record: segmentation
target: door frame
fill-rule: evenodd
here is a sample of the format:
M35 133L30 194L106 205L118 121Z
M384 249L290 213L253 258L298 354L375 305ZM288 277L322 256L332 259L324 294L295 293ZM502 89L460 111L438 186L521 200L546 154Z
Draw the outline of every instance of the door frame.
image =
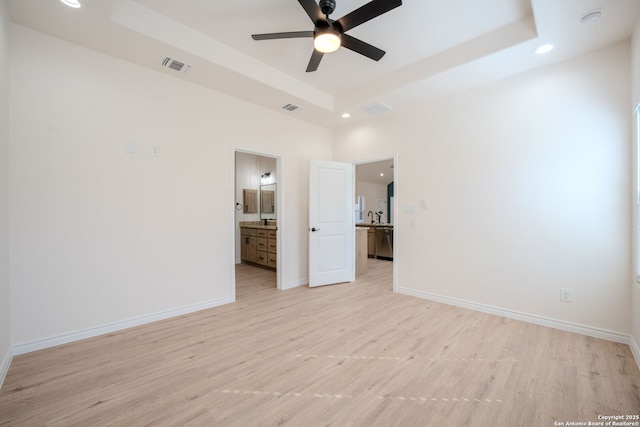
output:
M393 226L394 230L393 235L393 247L392 284L392 288L393 292L397 292L398 287L397 280L398 276L397 272L399 259L397 248L398 236L398 216L399 216L397 191L398 185L398 154L397 152L391 155L354 160L353 162L355 170L355 181L357 184L357 165L372 163L388 160L393 160L393 178L394 186L393 209ZM354 184L354 191L353 200L357 195L355 193L356 189Z
M285 235L284 208L284 183L281 181L283 164L282 157L279 153L263 151L258 149L234 146L231 153L231 163L233 166L231 169L231 199L234 202L230 204L231 212L231 285L231 293L233 301L236 301L236 277L235 273L236 257L236 204L238 201L236 199L236 154L237 152L263 157L275 158L276 162L276 180L277 186L276 197L277 215L276 220L278 225L276 232L277 239L276 272L276 286L278 290L282 290L284 265L282 254L282 242Z

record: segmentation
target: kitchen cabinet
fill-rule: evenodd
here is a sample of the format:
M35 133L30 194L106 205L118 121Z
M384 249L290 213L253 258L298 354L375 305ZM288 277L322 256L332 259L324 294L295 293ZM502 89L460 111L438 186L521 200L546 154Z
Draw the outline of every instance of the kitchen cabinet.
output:
M362 228L367 230L367 254L369 258L377 258L391 260L393 259L393 225L389 224L379 224L374 224L357 226L357 228Z
M367 249L368 257L373 258L375 258L376 252L376 242L375 227L369 227L367 230Z
M355 239L356 251L356 277L366 273L368 270L368 253L367 255L368 231L361 227L356 227L356 235Z

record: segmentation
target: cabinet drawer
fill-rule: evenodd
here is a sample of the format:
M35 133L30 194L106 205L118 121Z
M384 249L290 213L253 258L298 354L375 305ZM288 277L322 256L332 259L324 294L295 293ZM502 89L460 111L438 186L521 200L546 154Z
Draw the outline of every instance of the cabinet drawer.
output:
M268 249L268 239L266 238L258 237L257 240L257 250L260 251L267 251Z
M268 266L271 267L276 268L277 266L277 257L275 253L268 253Z
M241 235L246 236L256 236L256 229L241 227Z
M267 230L262 229L258 229L254 231L256 231L256 235L259 237L267 238L268 235Z
M259 264L267 266L269 261L268 262L268 257L267 252L263 251L257 251L256 262Z
M277 237L277 231L275 230L268 230L268 238L271 239L276 239Z
M270 253L274 253L274 255L277 251L277 241L272 239L269 239L268 242L268 252Z

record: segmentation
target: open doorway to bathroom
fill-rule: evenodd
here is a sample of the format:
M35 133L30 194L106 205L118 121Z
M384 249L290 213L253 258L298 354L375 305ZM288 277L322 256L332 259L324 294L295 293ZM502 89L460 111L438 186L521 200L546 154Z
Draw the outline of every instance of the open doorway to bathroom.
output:
M235 289L236 299L242 299L251 295L255 296L262 290L279 289L280 277L278 270L279 259L278 252L278 214L279 210L278 177L279 158L255 152L235 150L234 180L235 202L234 228L235 252Z
M359 272L363 274L373 270L380 272L380 277L389 277L388 289L394 289L395 256L394 245L395 229L394 225L395 215L394 209L395 205L396 174L395 161L393 157L355 162L356 176L355 214L356 232L356 280ZM366 264L364 261L365 241L366 243Z

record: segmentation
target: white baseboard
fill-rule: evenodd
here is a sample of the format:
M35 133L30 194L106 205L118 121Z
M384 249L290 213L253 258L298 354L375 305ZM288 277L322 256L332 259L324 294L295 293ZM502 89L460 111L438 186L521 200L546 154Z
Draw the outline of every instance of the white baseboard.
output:
M282 290L286 290L298 287L307 285L308 283L308 279L300 279L296 281L291 281L284 284L282 288Z
M634 336L630 336L630 339L629 346L632 352L636 362L639 368L640 368L640 348L637 343L633 337Z
M81 330L43 339L31 341L13 346L12 351L12 355L19 355L55 346L69 343L117 331L158 321L215 307L234 302L235 300L230 297L225 297L200 303L168 310L123 321L115 322Z
M13 354L10 348L9 350L8 348L7 352L4 357L0 366L0 388L1 388L8 372L10 366L13 358Z
M405 288L398 288L397 291L399 293L447 304L486 313L558 329L593 337L626 344L631 345L631 339L630 335L607 330L544 317L510 310L478 303L443 296ZM638 356L635 356L638 363Z

